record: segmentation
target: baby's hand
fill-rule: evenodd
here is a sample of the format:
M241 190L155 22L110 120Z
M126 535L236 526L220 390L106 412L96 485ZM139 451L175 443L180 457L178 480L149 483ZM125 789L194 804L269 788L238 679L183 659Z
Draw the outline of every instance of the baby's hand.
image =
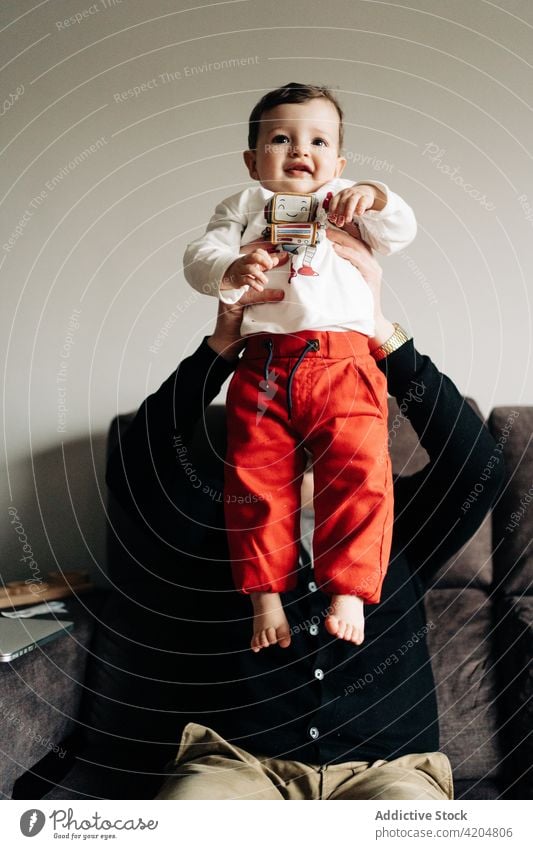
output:
M220 290L231 289L238 289L245 285L249 285L258 292L262 292L268 283L268 279L263 271L268 271L278 265L280 261L278 255L273 255L262 249L257 249L235 260L227 269L221 283Z
M339 227L343 227L345 223L350 223L353 219L354 215L361 215L368 210L372 209L378 196L377 189L371 185L361 184L342 190L336 194L331 201L327 213L328 219Z

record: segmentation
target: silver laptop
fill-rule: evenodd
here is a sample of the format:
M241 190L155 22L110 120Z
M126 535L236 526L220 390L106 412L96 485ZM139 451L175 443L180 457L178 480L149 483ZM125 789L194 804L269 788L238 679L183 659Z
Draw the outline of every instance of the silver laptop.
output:
M65 620L21 619L11 619L0 617L0 662L9 662L22 655L32 651L37 647L68 633L73 630L74 622Z

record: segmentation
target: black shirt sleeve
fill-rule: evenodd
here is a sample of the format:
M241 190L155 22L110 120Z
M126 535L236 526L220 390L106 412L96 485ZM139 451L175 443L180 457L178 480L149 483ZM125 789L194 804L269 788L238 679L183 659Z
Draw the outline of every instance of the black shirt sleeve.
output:
M180 541L184 546L191 547L202 528L208 527L217 510L216 503L192 485L189 473L191 460L190 447L195 428L206 408L216 396L224 382L236 367L237 359L231 362L218 355L208 346L206 336L196 351L181 362L176 370L157 391L146 399L127 428L121 435L108 460L106 479L108 486L121 505L132 518L164 541Z
M394 489L395 501L395 539L405 551L410 563L416 564L418 577L427 585L440 566L456 552L476 531L490 507L503 481L503 459L493 438L479 417L448 377L439 372L428 356L419 355L411 339L377 365L387 377L389 393L394 396L416 432L429 457L427 465L414 475L396 477Z

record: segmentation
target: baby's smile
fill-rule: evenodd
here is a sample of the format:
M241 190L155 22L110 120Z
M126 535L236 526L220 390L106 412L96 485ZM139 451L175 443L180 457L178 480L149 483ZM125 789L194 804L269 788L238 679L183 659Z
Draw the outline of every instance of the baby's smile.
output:
M312 174L313 172L312 168L308 164L304 163L291 163L284 169L286 174L287 173L294 176L298 176L302 174Z

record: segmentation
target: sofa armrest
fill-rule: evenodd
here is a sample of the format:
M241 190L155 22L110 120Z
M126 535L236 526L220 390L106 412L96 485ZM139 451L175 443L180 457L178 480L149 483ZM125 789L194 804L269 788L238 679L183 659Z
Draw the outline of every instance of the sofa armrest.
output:
M518 406L494 408L488 424L497 443L497 452L505 461L506 479L493 510L494 578L494 595L497 600L497 628L494 635L498 657L500 727L505 755L504 767L509 798L524 799L533 797L533 668L531 662L533 654L533 495L532 472L533 448L533 407Z
M505 773L506 797L513 799L533 799L533 666L531 662L533 655L533 595L523 595L516 597L506 596L498 601L498 626L496 634L500 648L500 656L498 666L499 690L500 734L502 741L502 748L506 755L502 765Z
M65 759L66 750L61 743L77 729L77 717L82 694L85 671L94 622L91 609L100 597L101 593L94 593L75 599L66 599L67 613L57 617L75 621L73 631L41 646L9 663L0 663L0 749L3 755L3 766L0 776L0 797L11 798L15 781L52 752L60 759Z

